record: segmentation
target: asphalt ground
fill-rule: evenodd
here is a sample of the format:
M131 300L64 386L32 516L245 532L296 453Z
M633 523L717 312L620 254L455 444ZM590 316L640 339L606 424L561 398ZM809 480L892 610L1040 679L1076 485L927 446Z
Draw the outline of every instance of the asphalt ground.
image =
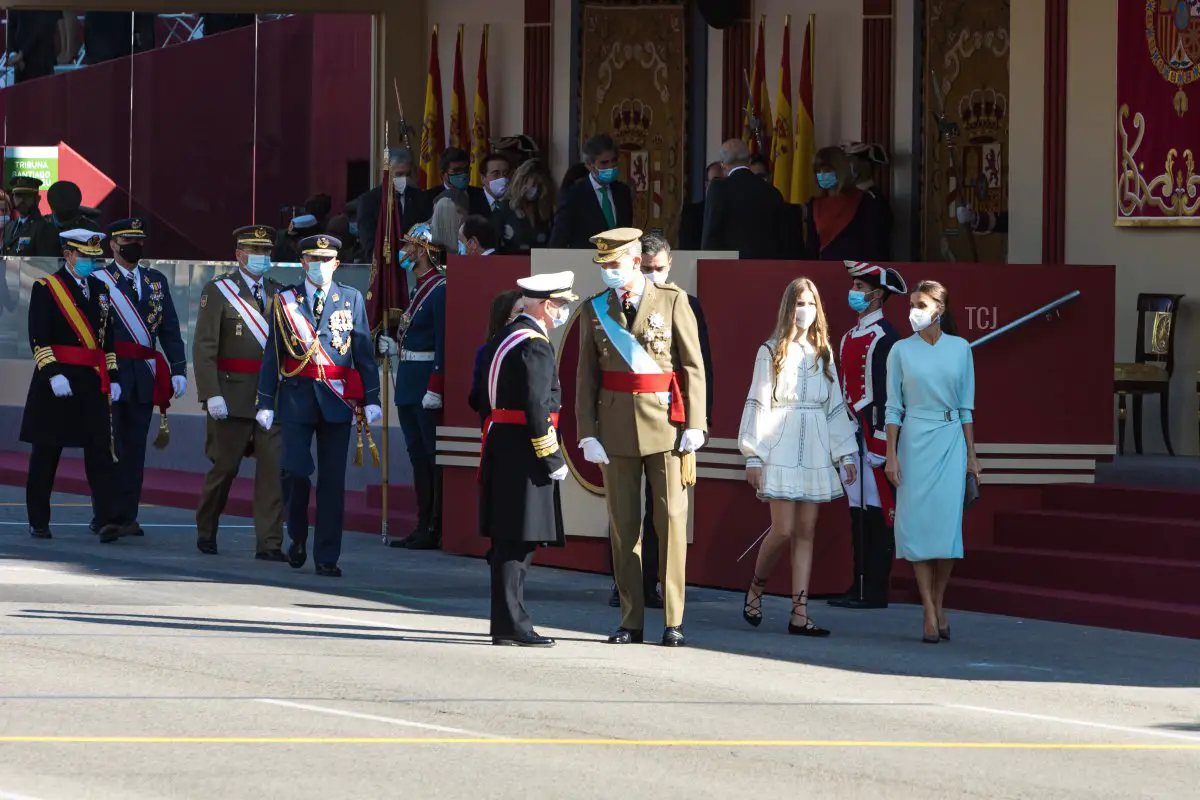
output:
M814 619L835 632L827 641L787 636L787 599L767 598L764 625L754 630L742 622L739 594L689 589L685 649L606 645L605 633L616 624L605 577L534 567L526 596L539 631L560 641L550 650L491 647L487 634L488 572L481 560L382 548L376 537L347 533L340 581L256 560L249 521L228 519L216 558L195 551L191 513L174 509L144 509L145 537L102 546L87 530L87 498L57 495L51 542L28 538L21 491L2 487L0 494L0 800L103 798L657 798L1200 798L1200 642L969 613L952 614L952 642L922 645L920 610L905 605L867 613L813 606ZM647 634L656 634L661 612L649 612Z

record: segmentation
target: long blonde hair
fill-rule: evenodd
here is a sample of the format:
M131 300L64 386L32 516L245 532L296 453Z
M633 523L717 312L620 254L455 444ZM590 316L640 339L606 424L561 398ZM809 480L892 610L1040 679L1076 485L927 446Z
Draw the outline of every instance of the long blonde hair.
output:
M552 219L557 200L556 189L544 162L537 158L532 158L518 167L510 182L506 195L510 207L530 220L534 226L548 224ZM538 189L538 196L534 201L526 197L526 192L534 188Z
M792 281L785 290L780 303L776 324L771 338L775 345L773 352L774 375L778 378L787 357L787 352L796 330L795 313L799 297L806 290L811 291L816 309L816 317L807 334L807 340L814 347L826 378L832 380L832 355L830 347L827 321L817 286L807 277L799 277Z

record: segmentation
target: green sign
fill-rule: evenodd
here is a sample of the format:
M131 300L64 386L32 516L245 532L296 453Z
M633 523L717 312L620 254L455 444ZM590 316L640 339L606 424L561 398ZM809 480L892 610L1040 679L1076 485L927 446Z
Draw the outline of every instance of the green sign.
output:
M58 146L44 147L17 146L15 147L6 147L4 153L4 189L11 187L11 179L15 176L33 177L41 180L43 191L58 180Z

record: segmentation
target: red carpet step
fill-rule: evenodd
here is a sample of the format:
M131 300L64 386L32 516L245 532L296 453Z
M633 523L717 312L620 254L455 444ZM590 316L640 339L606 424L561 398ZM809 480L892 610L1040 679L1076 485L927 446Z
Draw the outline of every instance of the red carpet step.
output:
M1079 553L1145 555L1168 559L1200 562L1200 521L1066 511L1039 510L1020 512L998 512L996 519L995 545L1016 548L1042 548Z
M143 487L144 504L189 509L196 509L203 484L204 474L164 469L146 469ZM373 506L368 501L369 487L367 491L346 491L345 530L378 534L381 526L381 514L378 502ZM414 497L409 486L392 486L389 495L389 533L396 538L407 535L415 524L416 516ZM56 491L82 495L90 495L82 459L64 457L59 464L55 486ZM26 482L28 453L0 450L0 484L23 487ZM253 480L239 477L235 482L229 497L226 513L234 516L253 517ZM310 500L310 522L315 512L315 498Z
M1050 487L1044 492L1043 505L1044 510L1076 511L1084 513L1122 515L1193 520L1200 519L1200 491L1189 490L1081 484Z

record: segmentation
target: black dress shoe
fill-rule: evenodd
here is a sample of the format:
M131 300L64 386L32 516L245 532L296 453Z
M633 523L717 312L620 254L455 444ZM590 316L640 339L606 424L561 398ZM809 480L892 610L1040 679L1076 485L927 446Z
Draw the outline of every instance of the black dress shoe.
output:
M608 603L610 607L616 608L620 608L620 597L618 589L615 583L612 583L611 591Z
M49 539L53 538L49 527L39 529L32 526L30 526L29 531L32 538L39 539Z
M96 520L92 520L89 524L89 532L94 535L99 533L101 527Z
M111 523L101 528L98 535L101 544L106 544L114 542L123 536L121 525Z
M828 601L828 605L839 608L856 610L875 609L883 609L889 607L886 601L882 602L873 600L859 599L856 597L842 597L833 599Z
M409 537L405 541L404 549L417 550L434 550L439 549L440 544L436 536L431 532L422 532Z
M342 573L339 567L335 564L317 564L315 570L316 575L323 577L341 577Z
M544 647L553 647L556 643L554 639L542 636L535 631L531 631L524 634L516 634L508 636L494 636L491 643L496 646Z
M287 560L291 567L297 569L301 568L305 565L307 558L306 546L293 541L289 546L287 553Z
M390 539L388 543L388 547L401 549L406 548L409 537L405 537L400 539Z
M277 549L273 550L256 552L255 556L256 560L260 560L272 562L284 562L288 560L281 550Z
M608 637L608 643L615 644L641 644L644 640L644 634L642 629L635 630L623 628L619 628Z
M145 533L141 526L135 521L130 524L127 532L123 535L137 537L144 537Z
M662 645L666 647L680 647L685 646L686 640L681 627L669 627L664 630L662 641Z
M655 609L664 609L664 602L662 594L657 585L652 589L644 591L645 605L646 608Z
M216 541L212 539L198 538L196 544L197 548L201 553L209 555L218 555L219 553Z

